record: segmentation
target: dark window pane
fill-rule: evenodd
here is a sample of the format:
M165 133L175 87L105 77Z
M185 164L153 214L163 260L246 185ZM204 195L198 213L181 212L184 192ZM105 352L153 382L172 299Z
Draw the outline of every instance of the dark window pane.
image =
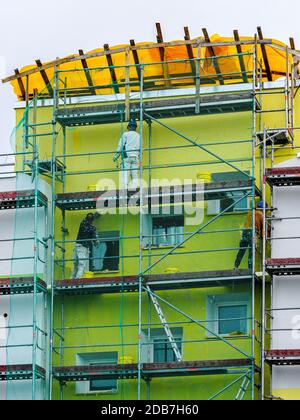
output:
M119 271L120 242L117 238L121 235L117 230L112 232L97 232L100 239L100 243L92 246L91 258L90 263L90 271L94 272L111 271Z
M219 334L243 333L246 334L247 332L247 305L241 305L237 306L227 306L219 307L218 320L219 318Z
M115 380L92 380L94 381L90 381L90 391L107 391L116 390L117 388L117 381Z
M156 339L158 340L154 340L154 363L167 363L174 362L177 360L170 342L168 339ZM178 348L181 351L182 344L181 339L176 337L176 340Z
M90 381L90 391L113 391L117 390L117 380L94 380ZM92 366L102 364L107 364L108 362L103 361L103 362L95 364L96 363L94 363L89 366Z
M153 245L158 246L165 246L163 245L169 246L176 245L184 240L184 216L167 216L163 217L153 217Z

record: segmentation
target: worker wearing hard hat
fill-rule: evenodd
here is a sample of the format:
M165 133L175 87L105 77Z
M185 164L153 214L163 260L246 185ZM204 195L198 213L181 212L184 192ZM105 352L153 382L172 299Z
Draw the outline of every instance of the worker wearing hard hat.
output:
M140 136L137 132L137 124L135 120L130 120L128 127L128 131L123 134L119 142L119 146L114 158L114 162L117 162L120 157L122 158L122 187L127 190L129 187L136 188L138 187L139 170L140 162Z
M248 214L244 230L243 231L240 243L240 249L237 255L235 263L235 270L238 270L245 255L249 248L248 266L251 271L253 264L253 260L252 237L252 226L253 222L252 217L252 210ZM255 212L255 226L256 234L260 237L262 237L264 229L263 212L264 209L268 209L268 204L261 200L257 205Z

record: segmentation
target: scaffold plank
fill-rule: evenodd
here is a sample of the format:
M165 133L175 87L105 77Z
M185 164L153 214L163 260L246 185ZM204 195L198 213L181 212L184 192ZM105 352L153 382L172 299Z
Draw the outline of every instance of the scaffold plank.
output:
M0 192L0 210L16 209L23 208L31 208L35 206L35 191L31 190L29 191L20 191ZM47 206L47 199L45 195L38 191L38 206Z
M17 278L0 278L0 295L5 295L26 294L33 293L34 289L34 278L19 277ZM45 282L38 278L37 283L37 293L45 292L47 288Z
M276 145L280 146L290 144L292 141L292 139L290 131L286 128L281 128L283 129L277 128L279 129L272 129L266 130L266 145L269 146ZM257 136L260 142L263 143L265 139L265 132L257 132Z
M144 277L144 284L151 287L154 291L165 290L193 289L214 286L225 286L231 282L237 284L243 283L248 281L252 281L252 274L250 270L241 270L237 271L229 270L215 271L188 273L166 274L151 275ZM69 295L96 294L109 294L127 292L138 292L139 286L138 276L98 278L90 279L80 279L57 281L55 283L56 292Z
M266 352L266 359L267 363L271 365L284 366L300 365L300 350L271 350Z
M252 359L228 359L226 360L216 360L185 362L163 363L148 363L142 364L142 376L145 380L147 378L164 377L199 376L211 375L236 374L238 370L243 370L246 368L252 367L254 363ZM81 366L53 367L54 376L58 381L69 382L86 381L100 379L136 379L138 376L138 364L123 365L105 365Z
M283 276L290 276L299 275L300 273L300 258L288 258L284 259L271 259L267 260L266 270L267 268L267 270L270 275Z
M17 380L29 380L33 378L33 366L31 365L0 365L0 381ZM39 366L36 366L36 374L37 378L42 379L45 377L45 370Z
M170 204L178 204L190 201L193 202L203 200L219 200L226 197L227 192L239 191L239 192L252 190L252 179L242 181L233 181L209 183L204 185L204 194L198 185L173 186L169 188L164 187L143 189L143 203L150 205L161 205L166 202L166 198L170 200ZM140 204L139 189L134 190L100 191L70 193L64 194L58 194L56 198L56 206L63 210L81 210L101 208L138 207Z
M56 120L63 126L80 126L119 122L124 119L125 113L125 104L116 103L116 104L66 108L58 109L56 113ZM201 97L200 112L201 115L236 112L253 111L253 106L254 98L252 92L240 92L238 93L215 95L207 95ZM155 118L165 118L174 117L195 115L195 96L191 97L167 99L152 101L146 101L144 104L144 110L150 113ZM140 111L140 103L136 102L131 102L130 107L130 113L132 117L139 117Z
M298 186L300 185L300 167L292 167L288 168L276 168L268 169L267 172L267 179L268 183L271 187Z

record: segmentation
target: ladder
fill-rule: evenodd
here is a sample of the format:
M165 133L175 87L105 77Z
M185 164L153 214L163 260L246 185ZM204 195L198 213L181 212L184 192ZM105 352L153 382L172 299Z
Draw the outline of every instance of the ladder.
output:
M252 372L248 372L243 381L235 399L236 400L243 400L248 389L251 383L252 379Z
M174 337L165 317L160 305L157 299L153 294L149 286L145 287L149 294L152 302L159 317L166 333L167 337L170 342L172 348L176 357L177 361L180 362L182 361L182 356Z

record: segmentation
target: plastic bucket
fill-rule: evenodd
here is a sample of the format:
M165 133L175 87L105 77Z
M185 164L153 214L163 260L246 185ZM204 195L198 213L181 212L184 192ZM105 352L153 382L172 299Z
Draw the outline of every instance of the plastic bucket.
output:
M204 172L202 173L198 173L197 176L197 180L198 182L211 183L212 181L212 174L209 172Z
M87 190L90 192L97 191L98 189L98 185L96 184L90 184L89 186L88 184Z
M179 268L171 267L166 269L165 268L165 273L168 274L175 274L180 273L180 272Z
M84 274L84 278L89 279L94 278L94 276L95 276L93 272L87 272Z
M134 364L134 359L133 357L125 356L121 356L119 359L119 364L125 365L128 364Z

